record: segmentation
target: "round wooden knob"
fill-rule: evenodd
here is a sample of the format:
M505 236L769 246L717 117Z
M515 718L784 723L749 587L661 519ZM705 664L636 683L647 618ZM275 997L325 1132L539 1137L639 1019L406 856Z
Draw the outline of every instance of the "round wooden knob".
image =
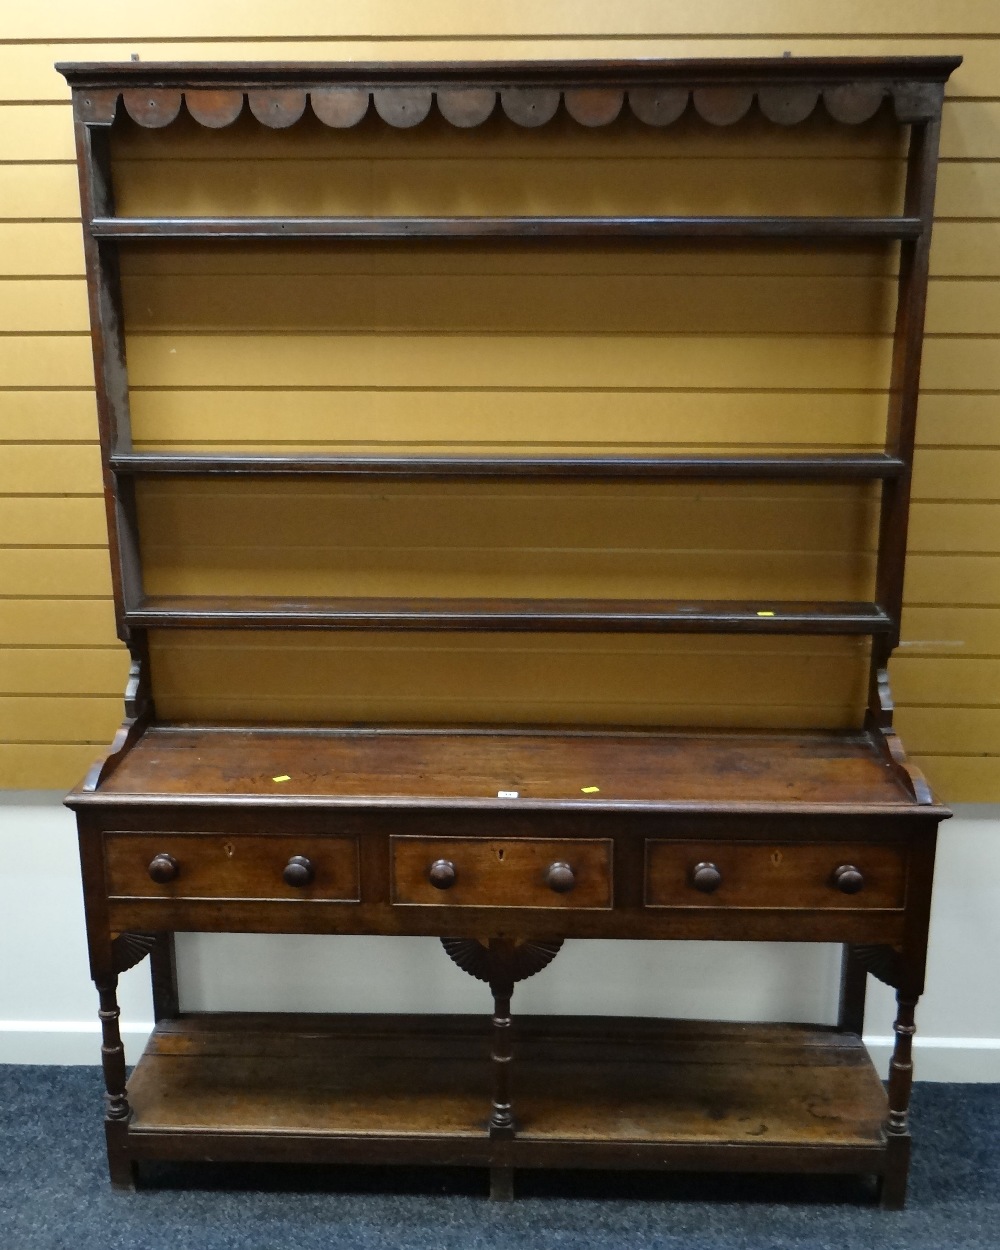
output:
M550 889L554 892L561 894L570 892L575 887L575 875L571 866L564 862L554 862L546 869L545 880Z
M455 883L457 876L455 865L452 861L443 858L434 861L428 871L428 878L432 886L438 889L443 890L450 888Z
M709 862L701 862L695 865L691 875L691 882L694 887L704 893L712 893L718 889L722 882L722 875L716 864Z
M864 887L864 876L854 865L841 865L834 870L833 877L834 885L842 892L849 895L858 893Z
M155 882L162 884L169 883L177 878L180 870L177 860L168 853L158 853L151 861L148 867L148 875Z
M296 855L290 858L282 873L283 880L287 885L300 888L308 885L314 880L315 872L313 863L307 857Z

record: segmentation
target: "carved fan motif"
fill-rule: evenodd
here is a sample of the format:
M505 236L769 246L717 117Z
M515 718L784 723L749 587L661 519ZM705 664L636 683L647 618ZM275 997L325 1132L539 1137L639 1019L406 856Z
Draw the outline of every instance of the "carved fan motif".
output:
M119 935L113 939L112 950L115 967L118 972L124 972L136 965L152 951L158 941L154 934L135 933L127 932Z
M898 970L898 954L890 945L853 945L850 950L854 958L875 978L894 988L898 988L899 981Z
M488 950L485 944L476 939L440 938L442 946L450 958L467 974L485 982L489 982L489 967ZM563 944L563 939L549 941L526 940L516 944L514 951L514 981L521 981L544 969L557 955Z

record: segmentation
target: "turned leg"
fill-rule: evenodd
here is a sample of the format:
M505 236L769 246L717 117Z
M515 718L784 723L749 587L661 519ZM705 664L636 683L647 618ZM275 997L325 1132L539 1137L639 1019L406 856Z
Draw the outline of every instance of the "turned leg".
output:
M128 1124L131 1114L127 1096L125 1055L119 1027L120 1010L117 1000L117 976L111 976L108 980L97 982L100 1006L99 1014L102 1030L102 1065L106 1091L105 1127L110 1178L113 1187L119 1189L133 1189L135 1185L135 1166L129 1155L127 1142Z
M515 1131L510 1086L510 1073L513 1056L511 1010L510 1006L515 977L514 964L514 943L506 939L494 939L489 941L489 983L494 1002L492 1021L492 1036L491 1055L493 1075L493 1095L489 1123L490 1138L501 1141L514 1139ZM513 1174L510 1166L495 1166L490 1168L490 1197L497 1200L510 1200L513 1196Z
M886 1126L887 1142L886 1166L881 1193L881 1204L884 1209L901 1210L905 1202L909 1165L911 1140L908 1125L908 1117L913 1075L912 1054L912 1042L916 1030L914 1021L917 996L905 996L900 991L897 995L897 1014L894 1026L895 1042L889 1069L888 1095L889 1109Z
M492 1151L494 1162L490 1169L490 1197L497 1200L510 1200L513 1196L513 1169L509 1161L511 1148L503 1143L514 1140L515 1129L510 1090L510 1073L513 1055L510 1003L514 984L542 970L554 959L562 945L562 939L492 939L488 942L467 938L441 938L442 944L449 957L464 971L490 985L494 1005L491 1034L491 1054L493 1077L493 1095L488 1123L490 1138L495 1144Z

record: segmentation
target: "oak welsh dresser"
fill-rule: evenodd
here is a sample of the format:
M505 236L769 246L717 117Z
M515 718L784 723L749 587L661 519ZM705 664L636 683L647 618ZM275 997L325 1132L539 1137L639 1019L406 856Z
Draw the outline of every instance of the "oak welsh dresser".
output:
M593 1167L856 1173L877 1176L884 1207L904 1204L910 1147L908 1120L915 1007L923 985L936 831L947 811L935 801L895 735L887 665L898 640L923 322L944 83L961 58L939 56L477 64L61 64L72 90L117 631L133 657L124 722L110 750L66 800L78 818L91 968L100 996L111 1183L129 1188L143 1159L457 1163L488 1168L494 1197L511 1197L514 1168ZM695 238L701 246L884 247L899 263L884 448L880 450L711 455L337 455L135 449L131 427L119 250L170 240L189 246L426 246L615 246L652 249ZM868 482L879 497L877 565L868 601L213 596L146 593L137 511L145 482L324 481ZM883 216L124 216L115 211L113 136L120 126L225 128L248 109L263 127L286 129L308 113L335 130L367 122L405 131L435 113L470 132L500 111L517 127L543 126L558 113L583 127L669 126L685 113L720 128L758 110L764 125L797 126L819 109L854 134L874 115L893 118L908 145L901 209ZM773 731L552 727L176 724L156 717L148 634L177 629L653 632L856 636L871 657L867 713L855 729ZM546 966L571 938L730 939L843 944L842 992L837 1026L510 1015L514 983ZM178 932L435 935L460 967L490 987L492 1017L191 1013L179 1011L172 936ZM116 996L118 974L149 956L156 1030L128 1080ZM867 975L896 987L895 1044L886 1092L860 1040Z

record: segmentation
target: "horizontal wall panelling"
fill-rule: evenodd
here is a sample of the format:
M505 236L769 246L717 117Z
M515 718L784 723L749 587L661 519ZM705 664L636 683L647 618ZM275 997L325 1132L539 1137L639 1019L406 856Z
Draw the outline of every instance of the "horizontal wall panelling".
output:
M86 763L77 744L118 718L101 684L112 678L99 651L113 646L106 557L100 545L101 505L70 119L56 59L214 59L435 58L842 53L964 53L967 60L948 88L934 245L903 645L896 663L901 727L912 705L914 744L946 798L995 799L999 768L989 717L1000 656L1000 518L997 512L1000 369L1000 228L997 127L1000 32L981 4L894 16L891 30L860 3L799 12L790 30L786 6L739 14L723 1L697 16L634 10L608 30L606 14L589 5L562 32L543 11L517 7L485 20L441 5L409 15L406 28L324 10L315 40L275 39L274 20L245 15L222 31L192 5L167 19L135 13L76 32L70 5L18 17L29 43L0 45L0 273L0 480L2 529L0 643L16 650L77 648L64 691L4 695L40 703L7 738L46 726L52 747L0 746L0 784L69 784ZM645 449L748 447L761 452L818 443L845 449L877 446L883 423L892 246L866 244L806 258L796 247L734 249L721 257L679 245L622 258L599 248L514 250L492 261L472 250L349 247L309 253L292 244L257 248L252 269L232 250L187 244L129 248L125 265L136 432L142 447L391 449L403 444L427 450L607 449L607 433ZM772 151L757 185L726 172L742 169L740 128L721 135L727 160L709 159L690 119L674 135L688 147L682 190L645 159L662 137L636 128L633 160L608 159L609 187L582 182L572 125L565 118L525 154L501 124L490 123L490 164L460 159L432 114L401 195L373 179L362 149L374 119L346 138L311 123L281 135L256 129L247 117L219 135L215 202L199 201L193 188L197 132L184 122L173 133L120 129L131 159L121 206L143 212L165 188L150 180L151 156L176 143L169 191L192 211L288 211L256 190L253 160L295 148L284 168L305 212L404 212L432 202L443 212L479 211L492 182L527 213L581 204L598 213L629 197L646 212L682 211L728 186L733 210L814 180L849 211L885 211L900 170L878 121L868 129L865 161L850 160L836 130L812 124L813 153L794 152L797 138L749 124ZM570 645L576 672L565 707L575 706L592 673ZM821 538L788 513L806 552ZM414 145L389 130L380 139L403 157ZM193 277L198 309L185 309L181 290ZM956 704L935 732L933 705ZM760 574L772 588L788 573L769 568ZM543 170L546 204L530 200ZM982 756L975 758L972 726L982 727ZM51 699L68 699L63 729ZM16 663L22 685L35 668ZM758 525L781 524L777 508ZM389 366L401 346L406 367Z

